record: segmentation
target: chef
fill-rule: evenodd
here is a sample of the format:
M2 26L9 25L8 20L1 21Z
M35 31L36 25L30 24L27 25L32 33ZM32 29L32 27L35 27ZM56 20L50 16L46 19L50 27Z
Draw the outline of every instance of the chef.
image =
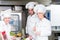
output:
M26 9L28 9L29 16L27 18L26 30L26 33L29 34L29 38L33 40L34 40L35 35L34 37L33 27L35 26L35 22L36 16L33 10L36 4L39 4L36 2L28 2L26 5Z
M36 24L36 29L35 33L36 35L36 39L34 40L48 40L48 36L52 35L51 34L51 25L49 20L44 17L46 10L45 6L41 4L39 4L34 7L34 12L36 12L36 14L39 19Z
M1 30L3 30L3 31L6 35L6 39L3 38L3 40L10 40L10 35L11 29L11 25L9 24L10 20L11 17L10 12L6 11L5 12L1 12L2 14L2 20L1 24L2 24L0 28L3 27Z

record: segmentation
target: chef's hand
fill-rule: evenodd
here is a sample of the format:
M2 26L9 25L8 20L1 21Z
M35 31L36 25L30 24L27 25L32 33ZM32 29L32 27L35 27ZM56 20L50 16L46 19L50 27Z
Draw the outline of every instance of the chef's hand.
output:
M0 33L1 33L1 32L0 31Z
M1 31L0 34L1 36Z
M35 32L36 31L36 27L33 27L33 31Z
M36 32L36 35L40 35L40 32Z
M29 39L32 39L32 36L29 36Z

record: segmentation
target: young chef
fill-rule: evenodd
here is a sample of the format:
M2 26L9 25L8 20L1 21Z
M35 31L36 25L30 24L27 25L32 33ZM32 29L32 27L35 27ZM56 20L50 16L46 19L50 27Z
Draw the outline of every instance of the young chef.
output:
M9 24L11 16L9 11L8 13L9 10L7 11L0 12L2 13L2 18L1 27L0 28L3 27L1 30L3 30L3 31L6 35L7 39L2 39L5 40L10 40L10 35L11 29L11 25Z
M39 19L37 22L35 28L36 26L36 32L35 30L36 38L35 40L48 40L48 36L52 35L51 34L51 25L49 20L44 17L46 10L45 6L41 4L39 4L34 7L34 12L36 12L37 16Z
M35 35L34 37L33 27L35 26L35 22L36 16L33 10L35 6L37 3L35 2L28 2L26 5L26 9L28 9L29 16L28 16L27 20L26 29L26 33L30 35L28 36L33 40L34 40Z

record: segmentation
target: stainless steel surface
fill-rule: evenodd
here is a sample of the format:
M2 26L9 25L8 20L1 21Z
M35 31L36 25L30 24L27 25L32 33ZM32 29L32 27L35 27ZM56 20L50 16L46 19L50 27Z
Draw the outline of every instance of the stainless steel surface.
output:
M47 5L51 3L51 0L0 0L0 5L25 5L27 3L31 1L35 1L41 3L45 5Z
M11 15L11 19L13 20L13 23L11 23L12 27L13 27L11 31L16 32L21 32L22 30L22 13L21 12L19 13L11 13L12 17Z
M52 31L60 31L60 26L52 26Z
M28 2L25 1L0 1L0 5L24 5Z

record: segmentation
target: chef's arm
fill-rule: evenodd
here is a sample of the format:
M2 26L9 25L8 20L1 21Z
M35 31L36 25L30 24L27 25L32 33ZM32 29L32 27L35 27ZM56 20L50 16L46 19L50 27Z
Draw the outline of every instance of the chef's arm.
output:
M26 22L26 33L28 33L28 26Z
M36 36L40 36L40 32L36 32L35 34Z
M52 31L51 26L48 26L48 29L47 36L51 36Z
M51 34L51 29L48 25L49 29L48 27L45 31L44 29L45 33L42 35L46 36L50 36Z
M37 36L41 35L41 32L39 28L37 27L36 26L35 35Z
M26 28L26 32L28 35L28 17L27 17Z
M43 28L41 32L41 36L50 36L52 31L51 29L51 25L49 24L45 27L47 28Z

